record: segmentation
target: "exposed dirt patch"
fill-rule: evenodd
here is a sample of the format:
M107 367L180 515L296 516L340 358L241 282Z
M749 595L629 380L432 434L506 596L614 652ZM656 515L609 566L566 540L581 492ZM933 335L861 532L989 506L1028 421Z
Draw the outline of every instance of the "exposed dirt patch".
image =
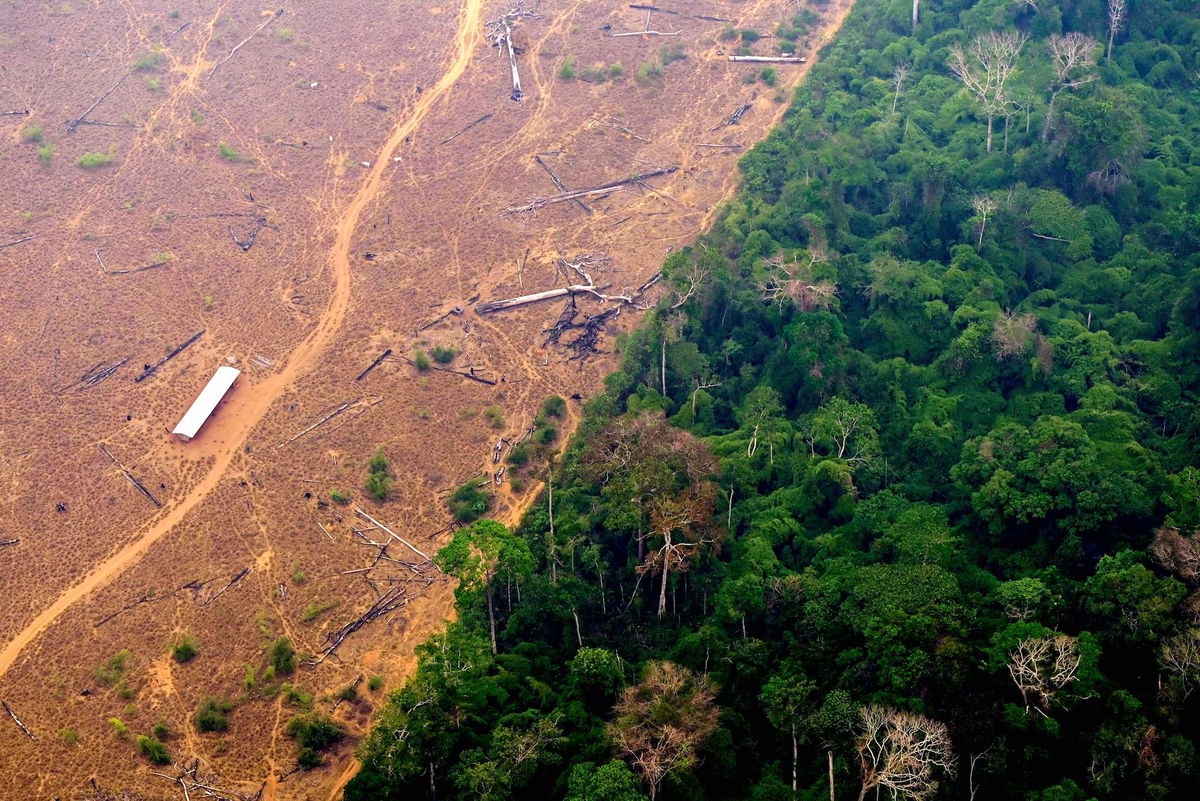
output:
M118 716L136 736L161 719L175 733L166 744L179 759L199 758L229 786L285 798L325 798L350 776L349 742L319 770L293 774L294 744L280 732L292 712L264 671L268 643L285 634L309 654L377 597L360 572L374 555L350 534L348 510L328 503L330 489L345 489L381 520L429 553L446 539L445 492L488 469L496 436L522 433L546 395L589 395L613 360L605 354L581 366L542 342L561 300L485 317L472 313L475 302L561 286L556 257L602 251L616 268L603 278L616 289L637 286L657 269L665 254L699 232L735 183L734 161L776 120L804 67L779 67L779 90L747 78L762 68L724 60L723 23L659 16L651 27L679 36L606 36L641 29L645 17L622 3L549 0L515 31L525 99L511 102L507 62L483 41L484 26L504 8L483 0L441 4L345 2L336 16L299 4L224 59L273 13L247 4L192 0L171 13L137 4L9 4L0 38L0 111L29 109L29 116L0 116L0 243L38 237L0 250L0 393L0 540L20 538L0 552L0 692L41 739L36 745L13 731L0 755L0 797L78 797L93 776L107 790L130 788L149 798L178 797L108 722ZM453 590L444 579L420 590L405 608L351 636L334 659L287 677L328 711L336 693L360 675L383 675L386 687L339 706L336 716L355 734L414 663L413 648L445 620ZM503 209L557 191L533 156L537 154L573 189L668 165L681 168L646 191L624 190L589 200L590 215L567 203L518 216ZM195 441L181 445L166 434L217 365L230 362L244 370L238 385ZM766 34L796 7L780 0L679 0L668 7L732 20ZM436 345L459 351L453 366L496 379L494 387L390 358L358 382L354 378L387 347L399 358ZM368 503L361 488L369 454L382 445L399 479L387 504ZM234 700L228 733L197 734L190 717L207 694ZM845 15L849 3L825 5L798 48L809 55ZM98 683L95 667L122 648L133 653L123 685ZM167 661L166 645L181 632L197 637L200 653L186 664ZM538 488L530 479L522 492L499 491L499 513L512 520ZM102 443L165 504L157 509L103 456ZM204 336L144 382L133 377L201 329ZM64 127L114 84L108 98L71 134ZM129 357L100 383L79 385L80 377ZM85 169L75 162L87 154L112 154L112 165ZM717 127L742 104L751 104L738 126ZM345 403L348 411L300 436L300 432ZM483 410L499 405L505 424L497 431ZM776 52L777 39L756 41L754 52ZM417 330L457 305L467 311ZM558 77L569 58L577 78Z

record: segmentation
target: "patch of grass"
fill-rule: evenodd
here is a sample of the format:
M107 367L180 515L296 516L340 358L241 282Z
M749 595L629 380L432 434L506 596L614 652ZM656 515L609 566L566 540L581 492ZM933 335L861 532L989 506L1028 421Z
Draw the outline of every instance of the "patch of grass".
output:
M285 702L293 706L304 709L310 709L313 702L313 694L306 692L294 685L284 682L281 688Z
M160 720L154 724L151 730L151 735L158 740L166 740L171 734L170 730L164 722Z
M318 751L330 747L342 738L344 731L341 726L331 719L319 713L311 713L293 716L285 727L286 734L296 740L302 748L310 749Z
M53 157L56 149L54 145L48 143L37 148L37 154L39 159L44 167L50 167L52 163Z
M221 158L230 163L238 163L242 161L243 157L236 149L224 142L218 142L218 152Z
M437 363L444 364L449 364L457 356L458 351L452 348L437 346L430 349L430 354Z
M739 32L741 41L747 43L752 43L757 41L762 38L762 34L753 29L741 29Z
M337 697L342 701L347 702L351 702L356 700L358 696L356 685L352 683L339 692Z
M293 570L292 577L293 582L299 585L305 583L307 579L305 571L301 567L297 567Z
M457 520L463 523L471 523L483 516L490 506L491 496L478 489L487 479L477 478L464 484L452 493L448 500L449 510Z
M162 89L161 81L157 78L149 76L144 76L143 80L148 89L154 92L160 92Z
M204 123L204 118L200 111L194 108L190 109L190 118L193 123L198 125Z
M738 35L738 30L731 26L725 26L720 32L717 37L719 41L726 42L730 42L736 39Z
M149 51L144 53L136 60L132 66L132 70L136 72L150 72L158 70L162 64L164 57L160 52L154 51Z
M368 689L373 692L378 691L383 685L384 681L382 676L378 675L373 675L368 680Z
M123 738L127 737L128 733L128 726L118 718L112 717L108 721L113 730L114 734L118 737Z
M765 67L760 72L758 78L765 84L770 87L776 86L778 79L778 73L776 69L771 67Z
M159 765L163 765L170 764L172 760L164 744L156 738L142 735L137 738L137 744L141 752L152 764Z
M301 621L306 623L314 620L321 615L330 610L338 606L340 601L335 599L324 602L314 602L309 604L305 609L301 616Z
M115 152L111 151L104 152L89 152L85 153L78 158L76 164L83 169L96 169L112 165L116 160Z
M664 67L676 61L685 60L687 57L681 46L677 45L671 46L663 46L660 51L660 62Z
M41 143L44 139L44 131L42 126L37 124L25 127L20 134L22 141L28 143Z
M642 83L646 83L661 77L664 73L662 66L658 62L652 61L644 61L639 67L637 73L637 80Z
M493 405L488 407L484 410L484 414L488 419L493 429L499 430L505 428L505 422L501 408L497 405Z
M195 657L198 653L198 641L193 637L189 635L184 635L170 646L171 656L179 663L186 663Z
M429 358L424 351L418 350L414 353L413 362L414 365L419 371L424 372L429 370L431 365Z
M528 443L522 443L511 448L505 458L506 463L514 468L518 468L528 463L531 455Z
M64 728L57 729L56 735L65 742L72 745L77 744L81 739L79 732L71 728Z
M380 447L371 457L368 463L368 473L365 483L366 491L377 501L382 502L386 501L392 485L395 480L391 473L386 456Z
M566 401L560 396L554 395L546 398L541 405L540 410L541 415L548 417L560 418L564 415L566 408Z
M285 27L277 30L275 35L281 42L288 43L294 42L295 34L293 29Z
M625 76L625 68L621 63L617 62L609 65L608 70L609 77L614 81L623 80Z
M350 493L337 490L330 491L330 497L333 502L339 505L347 505L351 499Z
M117 684L124 678L129 668L129 664L133 653L127 649L122 649L98 666L95 671L95 677L100 683L110 686Z
M278 639L272 644L269 653L270 666L274 668L275 672L280 675L288 675L295 671L295 651L289 639L285 636Z
M203 699L200 704L194 717L194 722L197 730L201 732L218 732L228 730L229 726L228 714L232 711L233 703L226 699L218 699L210 696Z
M557 72L558 78L562 80L574 80L577 76L573 56L568 56L560 66Z

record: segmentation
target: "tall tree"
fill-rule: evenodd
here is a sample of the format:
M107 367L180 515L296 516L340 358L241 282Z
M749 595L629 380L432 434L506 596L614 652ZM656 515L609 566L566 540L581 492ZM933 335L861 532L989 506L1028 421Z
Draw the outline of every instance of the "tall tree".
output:
M1096 41L1093 37L1077 32L1071 32L1064 35L1052 34L1047 41L1047 48L1050 54L1054 77L1050 85L1050 98L1041 135L1041 142L1046 142L1052 129L1055 103L1060 93L1065 90L1077 88L1095 80L1097 76L1095 72L1096 58L1095 53Z
M1114 39L1116 34L1126 23L1128 11L1127 0L1107 0L1108 42L1106 52L1106 61L1111 63L1111 56Z
M792 756L791 784L793 796L798 792L798 727L808 713L811 704L809 698L815 686L795 664L785 664L768 681L764 686L760 696L763 708L772 724L779 730L790 733Z
M954 777L956 764L948 731L944 724L922 716L877 706L868 706L860 709L860 733L856 743L862 774L862 784L858 801L862 801L872 788L883 787L917 800L929 798L937 788L935 769L950 777Z
M1006 109L1010 99L1007 92L1007 84L1015 69L1018 56L1027 38L1026 34L1015 32L1003 32L992 31L975 37L966 51L960 44L953 45L950 50L949 66L980 106L987 123L986 149L990 154L993 144L993 131L995 117Z
M439 551L435 558L436 564L445 572L459 579L460 591L472 593L482 590L485 594L489 621L492 654L498 653L494 604L495 579L499 576L521 580L532 571L533 559L526 541L509 531L503 524L492 520L480 520L468 527L457 530L451 542Z
M662 781L668 774L691 770L698 762L697 752L716 730L719 712L715 702L715 690L709 680L671 662L657 661L648 663L642 682L624 690L614 710L615 717L608 730L618 754L631 760L648 785L651 801L655 799Z

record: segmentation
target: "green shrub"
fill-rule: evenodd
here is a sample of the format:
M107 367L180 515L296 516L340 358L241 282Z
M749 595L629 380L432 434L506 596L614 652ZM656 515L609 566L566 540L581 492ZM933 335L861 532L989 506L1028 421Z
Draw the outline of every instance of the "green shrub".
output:
M323 603L315 602L309 604L305 609L301 616L301 622L311 622L324 613L338 606L341 601L335 600L331 600Z
M44 136L43 127L40 125L30 125L23 129L20 134L22 141L28 143L39 143L43 142Z
M233 707L230 701L207 696L202 701L194 717L194 723L199 732L220 732L228 730L229 726L228 715Z
M77 165L84 169L95 169L109 166L117 160L114 152L91 152L85 153L77 159Z
M430 362L428 357L422 350L417 350L414 355L413 362L414 366L420 371L423 372L430 370Z
M548 445L554 442L557 438L557 429L550 426L546 426L536 430L533 436L533 441L540 445Z
M55 145L49 143L37 148L37 154L39 159L44 167L48 167L51 166L55 150Z
M133 64L132 70L136 72L148 72L157 70L161 65L164 59L163 55L159 52L152 51L143 53Z
M672 46L663 46L660 51L660 59L662 66L666 66L673 62L686 59L687 57L683 51L682 47L678 45Z
M505 428L505 422L501 408L497 404L484 409L484 415L488 418L489 422L493 428L498 430Z
M573 56L568 56L560 66L557 72L558 77L563 80L572 80L576 78L576 74Z
M778 78L777 70L771 67L764 67L759 74L759 79L768 86L773 87L777 84Z
M113 730L115 735L122 738L126 737L128 733L128 726L118 718L113 717L108 720Z
M289 720L285 730L287 735L297 740L301 747L316 750L322 750L336 743L344 734L342 727L331 719L319 713L308 713L295 716Z
M304 770L310 770L322 765L322 758L317 750L310 748L301 748L297 756L297 763L300 768Z
M162 89L161 81L157 78L149 76L144 76L143 79L145 85L153 92L160 92Z
M434 360L441 364L450 364L459 352L452 348L438 346L431 349L430 352Z
M160 720L154 724L151 730L151 735L158 740L165 740L170 736L171 732L165 723Z
M172 657L178 662L185 663L194 658L198 652L198 643L196 639L189 635L185 635L171 645L170 649Z
M340 691L337 697L342 701L347 702L351 702L357 699L358 696L357 687L354 683L348 685Z
M337 490L330 491L330 497L333 502L339 505L347 505L351 499L350 493Z
M155 738L142 735L137 738L137 744L142 753L152 764L161 765L171 764L171 758L166 748L162 742Z
M293 570L292 577L293 582L297 584L303 584L308 579L305 572L301 567L297 567Z
M76 744L81 740L81 736L78 731L70 728L60 728L55 734L68 744Z
M511 448L505 458L506 463L513 467L520 467L528 463L531 454L529 448L528 443L522 443Z
M557 418L561 418L565 412L566 408L566 401L560 396L555 395L546 398L543 402L540 408L540 413L545 416Z
M645 61L638 67L637 78L639 82L645 83L662 76L664 72L661 66L656 61Z
M231 146L224 142L219 142L218 147L218 152L221 158L231 163L237 163L243 160L241 154Z
M740 34L741 40L746 43L752 43L758 41L762 36L759 32L753 29L741 29Z
M195 124L202 124L204 120L203 116L199 110L193 107L190 111L190 117L191 121Z
M609 77L615 81L623 79L625 76L625 68L621 63L617 62L609 65L608 70Z
M483 516L489 508L491 496L478 488L486 481L481 478L476 478L459 487L449 498L448 503L450 513L461 523L471 523Z
M368 681L368 689L373 692L379 690L383 685L384 681L382 675L372 675Z
M269 655L270 666L274 668L276 675L288 675L295 671L295 651L289 639L285 636L277 639L270 648Z
M718 40L724 42L730 42L738 37L738 30L731 26L727 26L722 29L718 35Z
M285 27L277 30L276 33L277 38L282 42L287 43L294 41L295 35L293 29Z
M368 463L368 473L365 483L366 491L377 501L382 502L386 500L389 494L391 486L394 482L386 456L380 447L371 457Z
M95 677L101 683L110 686L116 684L126 675L133 654L127 649L122 649L100 665L95 671Z
M281 687L284 699L290 705L305 709L311 708L313 700L313 694L304 691L296 686L285 682Z

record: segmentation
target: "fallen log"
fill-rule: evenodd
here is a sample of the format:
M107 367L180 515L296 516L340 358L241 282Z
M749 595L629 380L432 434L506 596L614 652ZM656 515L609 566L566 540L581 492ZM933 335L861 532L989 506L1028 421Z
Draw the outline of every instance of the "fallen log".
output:
M18 544L20 542L19 538L15 538L17 539L12 539L0 541L0 547L10 546Z
M231 49L231 51L224 57L216 62L207 74L206 78L210 79L217 69L223 64L232 58L235 53L243 46L256 36L260 32L285 13L284 9L279 9L270 17L266 20L247 37Z
M733 21L729 19L705 15L691 14L662 8L654 5L633 3L628 5L631 9L652 11L664 14L706 21L729 23Z
M477 305L475 311L480 314L487 314L562 296L573 295L577 292L596 289L594 287L579 285L573 285L507 299L486 302Z
M121 471L128 480L149 500L157 507L161 508L162 504L110 451L105 445L99 443L98 447Z
M314 667L336 653L345 639L368 623L405 605L409 599L403 587L392 587L385 592L360 616L327 635L327 645L322 649L319 658L301 663L308 667Z
M387 358L394 351L389 347L355 378L355 381L360 381Z
M357 417L367 409L383 400L382 396L364 396L359 398L346 401L334 408L331 412L290 438L280 443L278 447L291 443L349 410L357 408L363 409L353 417Z
M5 711L26 736L35 742L37 742L37 738L30 730L15 714L9 705L4 701L0 701L0 705L2 705Z
M31 113L29 109L25 109L21 110L17 110L7 111L0 112L0 116L27 116Z
M9 247L39 238L41 234L27 236L7 243L0 244L0 249Z
M98 249L93 250L103 273L109 275L121 275L132 274L157 268L163 267L170 263L170 259L165 259L145 266L131 269L113 270L108 269L102 258Z
M563 183L553 171L539 156L535 154L534 158L537 164L545 170L554 184L561 192L566 193L570 191L567 186ZM592 213L591 208L586 205L577 198L572 200L580 209L586 213Z
M182 24L169 36L164 41L164 45L168 44L193 23L189 21Z
M214 602L223 594L242 580L250 572L251 568L247 567L236 575L220 590L212 596L199 605L203 607L208 607Z
M169 353L162 359L152 365L145 365L143 373L135 378L135 382L141 382L152 375L165 364L177 356L201 337L206 331L202 329Z
M354 510L356 514L369 522L402 544L427 561L432 561L428 555L418 549L408 541L396 534L377 520L367 513L360 507L356 506Z
M729 55L728 60L732 62L773 63L788 63L799 64L806 63L806 57L784 56L753 56Z
M102 382L111 376L132 357L128 356L107 365L102 362L97 364L84 373L79 380L74 383L58 389L54 394L60 395L72 389L81 392Z
M456 305L446 312L431 321L420 326L417 330L418 332L423 331L433 326L452 315L462 315L464 311L462 307Z
M726 127L738 124L747 111L751 108L751 104L744 104L732 113L721 123L709 130L710 132L718 130L722 127Z
M505 213L524 212L535 210L556 203L570 201L583 197L604 194L627 185L643 183L650 178L673 173L678 170L678 166L671 166L612 181L593 187L566 192L551 196L536 199L523 206L506 208Z
M68 133L74 133L77 127L85 122L88 115L116 90L130 73L125 71L121 76L116 83L105 92L81 115L68 123L66 127Z
M487 113L467 125L449 137L440 142L438 146L444 146L481 123L489 119L493 116L493 113Z

